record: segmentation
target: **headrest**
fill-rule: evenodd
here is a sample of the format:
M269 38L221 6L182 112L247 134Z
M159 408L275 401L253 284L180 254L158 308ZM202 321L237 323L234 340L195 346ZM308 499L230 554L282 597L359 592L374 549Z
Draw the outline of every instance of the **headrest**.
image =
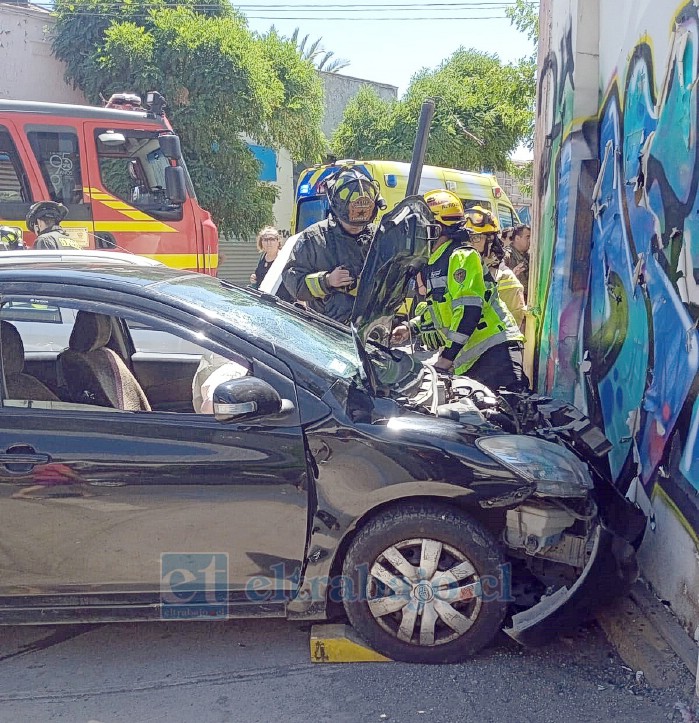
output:
M74 326L69 341L69 348L76 352L85 353L99 349L103 347L109 342L111 335L111 321L110 317L100 314L80 310L77 314Z
M0 321L0 340L2 348L2 358L5 375L17 374L22 372L24 365L24 349L21 337L15 326L6 321Z

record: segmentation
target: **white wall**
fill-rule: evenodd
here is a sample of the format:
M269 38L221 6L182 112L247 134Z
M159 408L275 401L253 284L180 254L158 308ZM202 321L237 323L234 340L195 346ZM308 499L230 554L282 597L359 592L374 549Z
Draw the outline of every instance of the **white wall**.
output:
M22 100L83 104L85 100L81 92L72 88L64 79L65 66L54 58L51 53L51 40L50 33L54 23L52 16L48 12L38 9L0 3L0 98Z

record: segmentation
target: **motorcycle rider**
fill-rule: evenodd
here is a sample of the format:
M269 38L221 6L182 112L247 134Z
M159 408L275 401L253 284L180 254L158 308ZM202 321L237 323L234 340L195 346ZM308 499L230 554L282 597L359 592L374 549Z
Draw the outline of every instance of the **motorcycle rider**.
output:
M498 224L490 212L481 207L472 208L465 213L459 197L448 191L441 189L424 194L425 199L441 229L441 234L432 247L427 265L422 272L427 284L427 301L420 309L421 314L410 322L430 348L440 348L440 354L434 365L437 369L471 377L493 389L504 387L514 391L525 390L529 384L523 369L523 336L511 314L498 296L497 285L489 267L494 255L504 254ZM394 329L393 340L398 343L408 338L409 330L404 324Z
M301 233L282 275L283 282L293 299L305 302L310 308L343 323L349 322L353 306L358 278L375 231L374 221L379 209L387 207L379 193L379 184L365 172L354 166L342 166L327 182L327 193L330 210L329 217L309 227Z
M21 250L25 249L20 229L8 226L0 226L0 250L6 251L9 250Z
M28 229L38 235L32 248L42 250L79 249L79 245L65 233L60 224L67 214L67 208L62 204L52 201L43 201L32 204L26 217L26 224Z

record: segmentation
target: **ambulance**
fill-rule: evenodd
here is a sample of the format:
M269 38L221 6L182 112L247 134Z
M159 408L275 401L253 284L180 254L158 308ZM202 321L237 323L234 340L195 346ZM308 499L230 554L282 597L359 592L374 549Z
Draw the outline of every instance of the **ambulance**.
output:
M164 98L153 91L142 106L140 97L130 94L114 94L105 107L97 107L8 100L0 100L0 225L16 227L22 231L24 244L31 249L35 236L26 228L25 217L32 203L44 200L60 202L68 208L68 215L62 226L81 248L125 251L155 259L169 266L215 275L218 263L218 233L209 213L199 206L180 148L180 142L164 115Z
M292 234L297 233L326 217L329 209L325 189L325 180L343 165L355 165L366 172L379 183L381 193L387 204L384 213L394 208L405 196L410 164L392 161L365 161L343 160L335 163L311 167L302 171L297 185L292 223ZM422 194L428 191L441 188L451 191L459 197L466 208L479 205L495 213L503 229L519 224L518 214L493 174L470 172L425 165L423 169L418 193Z

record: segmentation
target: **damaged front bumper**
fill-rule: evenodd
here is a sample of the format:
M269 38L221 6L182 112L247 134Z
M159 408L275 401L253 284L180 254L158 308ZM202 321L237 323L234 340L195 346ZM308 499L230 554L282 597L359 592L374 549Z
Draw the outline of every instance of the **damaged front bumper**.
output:
M551 594L543 597L537 604L512 616L511 626L503 629L509 636L521 644L534 646L546 643L562 632L589 618L598 608L627 593L639 575L636 552L642 540L646 524L646 518L642 511L628 500L607 480L598 477L595 481L595 496L601 511L601 518L594 532L589 558L577 580L570 586L563 586Z

